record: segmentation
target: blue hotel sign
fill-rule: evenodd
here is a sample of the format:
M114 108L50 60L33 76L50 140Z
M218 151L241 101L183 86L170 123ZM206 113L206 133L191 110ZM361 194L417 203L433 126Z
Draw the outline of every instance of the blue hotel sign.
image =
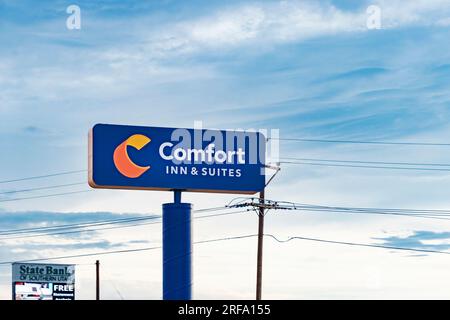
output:
M90 132L89 137L89 183L92 188L104 188L159 190L176 190L206 192L252 194L263 190L265 183L265 138L262 134L257 132L170 128L96 124Z

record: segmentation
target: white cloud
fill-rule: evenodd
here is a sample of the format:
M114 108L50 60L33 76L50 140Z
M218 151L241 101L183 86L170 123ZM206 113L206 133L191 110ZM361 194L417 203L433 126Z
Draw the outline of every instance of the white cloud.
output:
M186 35L192 42L207 45L231 45L240 43L247 40L253 39L259 35L264 26L267 14L262 8L254 6L248 6L229 12L222 12L210 18L202 19L198 21L189 22L182 28Z
M44 57L40 59L40 67L22 67L12 62L0 64L0 82L3 86L2 99L5 103L0 104L0 111L10 110L30 96L49 101L57 101L62 95L68 98L95 94L106 97L117 96L135 90L143 83L147 85L194 79L212 79L217 75L213 65L199 65L191 61L188 67L183 62L182 57L211 51L220 52L230 50L262 50L278 44L295 42L321 36L358 32L369 32L366 27L367 14L365 8L355 10L339 9L328 2L308 1L282 1L280 2L260 2L217 9L206 16L153 26L143 23L147 27L133 33L134 37L139 40L128 44L99 46L95 50L75 49L79 53L75 56L73 50L59 51L58 61L66 61L65 65L58 65ZM373 2L381 7L382 15L382 28L394 28L415 24L434 25L444 27L449 25L449 14L448 1L441 0L421 1L387 1L382 0ZM118 22L101 21L118 29ZM46 24L52 30L56 29L54 24ZM30 52L18 54L29 57ZM51 47L51 51L59 49Z
M331 5L324 5L314 2L290 2L285 1L278 3L261 3L249 5L243 5L218 11L206 17L202 17L195 20L181 22L172 27L164 28L164 31L159 30L151 36L150 46L154 50L167 53L190 53L202 49L234 48L234 47L257 42L274 43L290 42L312 37L340 32L361 31L365 25L365 12L345 12Z
M363 32L368 31L366 24L369 15L364 8L355 10L346 10L340 9L327 2L309 1L283 1L279 2L266 2L250 4L218 10L205 17L183 21L173 26L164 26L151 35L148 49L156 56L163 57L170 53L183 54L196 52L205 49L213 49L234 48L248 44L270 45L280 43L293 42L315 37L350 32ZM427 25L446 26L446 15L450 10L447 1L441 0L421 1L381 1L367 2L367 6L374 4L380 6L382 19L382 28L386 29L414 25Z
M431 25L435 24L440 17L448 16L450 9L449 0L416 0L412 1L396 0L379 0L374 2L382 9L382 14L384 18L388 23L389 26L396 27L413 24Z

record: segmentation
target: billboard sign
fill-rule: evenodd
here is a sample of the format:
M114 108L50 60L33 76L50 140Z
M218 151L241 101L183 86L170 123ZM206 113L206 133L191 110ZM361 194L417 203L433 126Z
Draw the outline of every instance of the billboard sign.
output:
M265 183L265 137L260 132L173 128L96 124L90 132L89 137L89 183L92 188L104 188L158 190L180 190L187 191L253 194L263 190Z
M59 264L41 264L19 263L12 263L12 270L13 300L75 300L75 265Z

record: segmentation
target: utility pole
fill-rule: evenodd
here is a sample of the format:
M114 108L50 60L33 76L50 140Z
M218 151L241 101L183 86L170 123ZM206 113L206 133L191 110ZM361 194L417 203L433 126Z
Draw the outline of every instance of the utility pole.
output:
M261 300L262 284L262 277L263 255L263 251L264 229L264 216L265 190L260 192L259 201L260 205L258 209L258 237L257 260L257 272L256 295L256 300Z
M226 206L229 208L234 208L251 207L255 209L258 215L258 236L257 259L256 299L257 300L261 300L262 296L262 277L263 255L264 226L264 218L267 211L271 209L282 209L289 210L290 208L282 205L277 202L265 199L265 189L268 185L274 178L281 169L279 166L272 166L266 165L266 169L267 168L275 170L275 172L267 182L262 190L259 194L259 199L252 198L248 200L241 200L236 203L231 202Z
M99 260L96 260L96 264L95 262L96 268L96 300L100 300L100 264Z

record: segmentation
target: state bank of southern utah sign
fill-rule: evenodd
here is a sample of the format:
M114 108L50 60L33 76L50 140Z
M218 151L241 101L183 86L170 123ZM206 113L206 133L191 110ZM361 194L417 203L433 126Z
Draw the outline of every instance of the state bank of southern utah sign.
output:
M59 264L16 263L12 263L12 272L13 300L75 300L75 265Z
M261 191L265 184L265 138L263 134L256 132L195 129L185 129L98 124L93 127L89 135L89 183L91 187L102 188L165 190L175 190L251 194Z

